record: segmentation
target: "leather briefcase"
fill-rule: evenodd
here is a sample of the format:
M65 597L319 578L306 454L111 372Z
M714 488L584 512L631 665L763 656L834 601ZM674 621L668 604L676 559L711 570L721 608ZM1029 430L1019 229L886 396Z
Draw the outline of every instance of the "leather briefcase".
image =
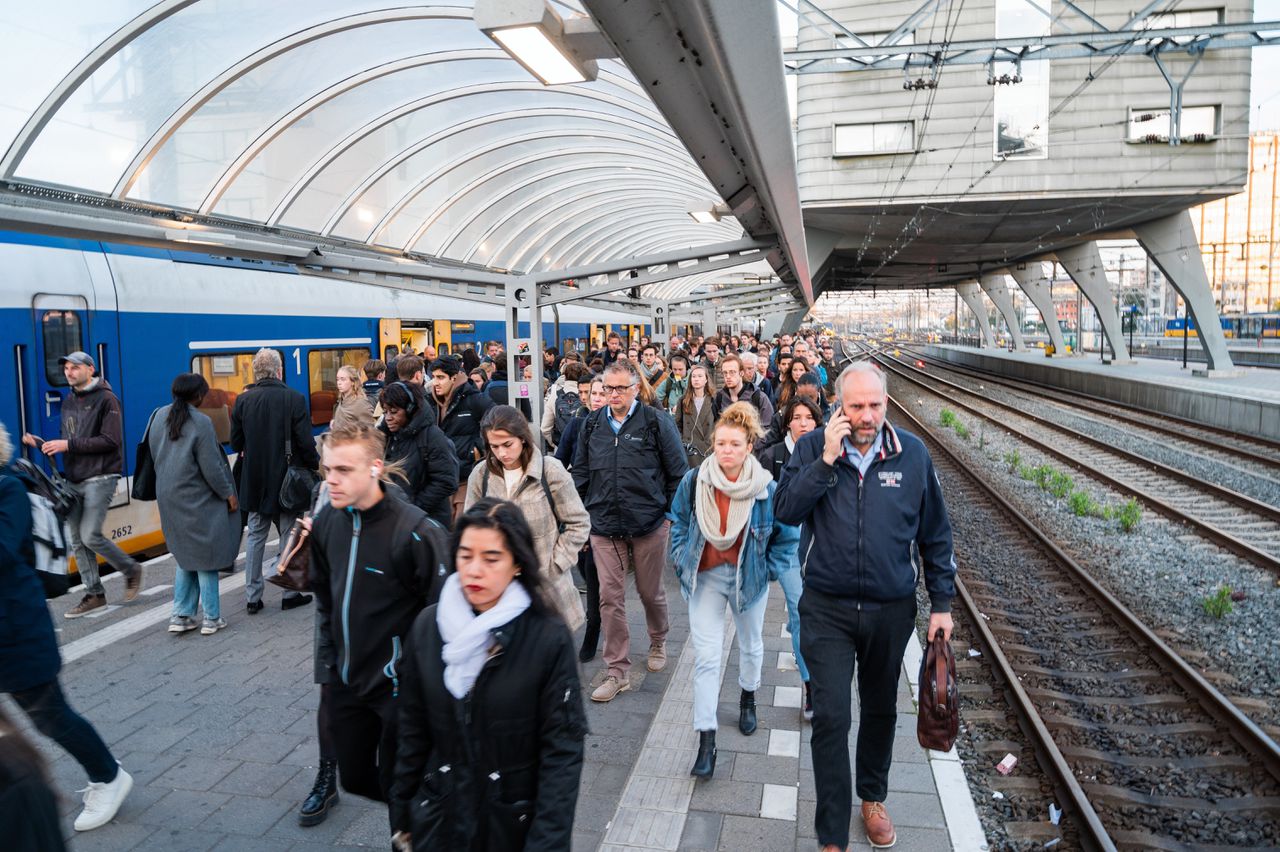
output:
M958 695L955 660L950 644L944 637L941 629L935 633L934 640L927 645L919 676L919 696L917 730L918 741L922 747L942 752L950 751L957 737L959 720Z

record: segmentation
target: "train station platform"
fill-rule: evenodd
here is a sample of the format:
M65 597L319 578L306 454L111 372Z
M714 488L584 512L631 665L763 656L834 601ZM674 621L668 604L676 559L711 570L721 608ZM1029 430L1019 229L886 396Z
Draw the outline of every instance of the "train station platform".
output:
M914 348L960 366L966 366L1066 390L1074 391L1251 435L1271 438L1280 433L1280 370L1242 367L1228 375L1194 375L1203 365L1191 364L1184 370L1180 362L1151 358L1136 358L1128 361L1104 362L1097 356L1046 357L1042 350L1018 352L934 344Z
M212 636L167 634L174 568L168 556L149 562L140 598L99 615L67 622L61 614L79 598L73 593L51 603L65 659L62 682L70 702L97 728L136 783L114 822L94 831L78 834L71 829L85 778L78 764L52 742L32 734L49 763L71 849L248 852L301 852L389 848L385 806L345 794L323 824L305 829L297 824L297 808L310 790L317 766L316 719L317 690L312 681L312 606L281 612L279 591L268 585L265 610L253 617L245 614L242 570L221 580L222 611L230 626ZM718 762L714 779L697 783L687 774L697 747L691 724L692 649L687 642L687 611L673 575L666 584L671 620L667 671L649 674L642 663L647 648L642 609L632 589L627 597L633 649L633 689L606 705L587 703L590 727L576 815L573 850L813 850L814 789L808 725L801 719L801 689L785 627L784 596L772 586L766 626L766 664L758 697L760 728L751 738L737 733L737 654L730 655L723 679ZM899 724L888 804L899 830L898 850L985 849L985 840L957 756L924 752L915 741L914 690L904 672L918 670L919 647L910 646L899 691ZM109 602L120 605L123 584L118 574L105 578ZM851 838L855 849L868 848L855 808ZM584 682L600 679L600 657L583 667Z

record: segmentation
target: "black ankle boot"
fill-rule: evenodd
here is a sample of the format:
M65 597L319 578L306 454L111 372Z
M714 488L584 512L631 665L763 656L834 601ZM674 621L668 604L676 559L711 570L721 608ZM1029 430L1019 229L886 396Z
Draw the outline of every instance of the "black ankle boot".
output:
M301 807L299 814L299 825L304 826L312 826L323 822L327 816L330 808L338 802L339 794L336 773L336 761L328 760L321 760L314 786L310 794Z
M691 770L691 775L703 778L711 778L714 772L717 752L715 741L715 730L699 732L699 747L694 766Z
M581 647L578 655L580 662L586 663L592 660L596 655L598 647L600 628L600 622L588 622L585 631Z
M754 691L743 690L740 699L740 709L739 728L742 734L750 736L757 730L757 718L755 696Z

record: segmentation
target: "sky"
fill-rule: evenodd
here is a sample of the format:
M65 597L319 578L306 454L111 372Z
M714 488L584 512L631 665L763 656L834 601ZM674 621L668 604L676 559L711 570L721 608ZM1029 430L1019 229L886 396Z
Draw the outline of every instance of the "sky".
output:
M1252 49L1251 131L1270 130L1280 130L1280 45L1268 47L1261 47ZM1255 0L1254 21L1280 20L1280 0Z

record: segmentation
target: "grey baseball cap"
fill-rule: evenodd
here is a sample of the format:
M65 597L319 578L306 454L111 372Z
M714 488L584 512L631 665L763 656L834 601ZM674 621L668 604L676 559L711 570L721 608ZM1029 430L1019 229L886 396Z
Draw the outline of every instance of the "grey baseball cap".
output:
M89 355L82 351L75 351L63 356L58 359L58 364L62 365L69 362L84 366L88 366L92 368L97 368L94 359Z

